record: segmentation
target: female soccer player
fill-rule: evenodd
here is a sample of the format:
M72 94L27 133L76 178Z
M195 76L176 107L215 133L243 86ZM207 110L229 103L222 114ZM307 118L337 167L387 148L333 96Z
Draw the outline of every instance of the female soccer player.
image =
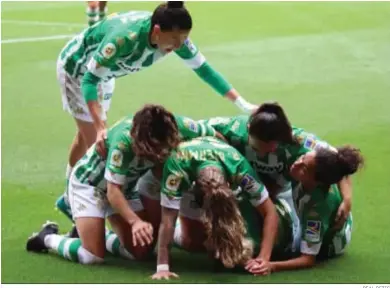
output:
M224 117L219 117L201 121L201 123L206 123L215 128L216 131L223 135L228 142L242 153L249 161L259 177L267 187L272 198L278 197L286 200L290 205L295 214L294 221L296 230L300 230L298 217L295 211L292 196L292 185L288 167L301 156L313 150L323 147L330 149L335 149L314 135L306 132L303 129L292 127L282 107L276 103L264 103L250 116ZM351 209L352 193L352 185L349 178L345 176L338 185L343 197L343 201L339 208L336 219L335 225L339 227L343 226L348 216Z
M106 136L106 114L109 108L116 78L137 72L156 63L171 52L175 52L197 75L219 93L235 103L239 107L246 112L254 110L255 106L245 101L223 76L213 69L199 50L188 38L190 32L192 28L192 19L189 12L183 5L183 1L171 1L158 6L153 13L137 11L112 15L85 30L67 43L60 53L57 63L57 77L60 84L64 110L68 111L76 121L77 131L70 150L66 175L69 176L74 165L85 153L88 148L97 140L98 148L103 150L103 140Z
M332 227L336 217L338 209L342 202L341 194L337 186L332 184L339 182L345 176L354 174L363 164L363 158L358 149L348 146L344 146L333 150L322 148L309 152L302 156L291 166L290 171L291 176L299 183L294 191L295 203L298 209L302 225L302 232L299 257L285 261L271 262L271 270L275 272L277 271L307 268L314 266L318 257L323 259L332 257L343 254L351 239L352 225L352 214L349 214L345 223L342 228L336 228Z
M71 175L68 188L70 206L80 239L69 238L57 235L58 225L51 223L45 225L40 233L30 238L27 243L27 250L38 252L54 250L64 257L85 264L99 263L103 261L106 248L105 229L105 217L109 220L114 231L119 238L122 245L136 258L144 258L149 252L153 238L153 228L149 223L145 222L146 216L141 203L133 188L141 175L158 163L163 163L172 149L176 147L180 141L179 132L177 121L173 115L162 107L155 105L148 105L131 117L127 117L109 130L106 146L108 151L107 159L103 158L96 150L95 144L90 148L87 153L76 165Z
M226 267L232 267L241 263L246 256L242 253L244 249L244 244L233 237L233 231L240 231L245 234L245 227L242 220L235 211L237 206L236 199L248 199L264 219L263 238L260 251L256 258L264 266L268 266L277 230L278 218L274 206L268 196L267 190L258 180L253 170L249 164L238 151L229 145L215 138L205 137L181 143L164 164L161 193L162 218L158 238L158 251L157 270L152 279L167 279L178 276L169 269L169 246L174 235L175 223L179 212L181 199L185 192L192 194L192 204L197 205L197 198L203 199L201 206L204 210L209 223L214 223L218 226L214 229L207 242L217 248L213 256L218 257ZM188 218L185 225L190 229L197 229L199 221ZM194 181L196 183L194 190L189 191ZM182 211L185 216L188 211Z

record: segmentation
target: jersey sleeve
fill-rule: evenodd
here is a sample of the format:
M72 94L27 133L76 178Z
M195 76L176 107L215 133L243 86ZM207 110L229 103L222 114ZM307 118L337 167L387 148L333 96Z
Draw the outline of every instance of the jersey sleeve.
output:
M128 136L122 131L115 135L114 135L108 150L108 155L105 170L105 179L110 182L120 185L124 185L130 162L133 160L133 155L130 140Z
M260 205L269 198L269 194L266 188L258 178L255 172L247 160L244 159L240 167L239 175L240 175L239 181L239 185L241 188L243 193L245 193L253 206L256 207Z
M302 235L300 249L302 254L317 255L320 251L323 239L325 234L328 230L330 226L331 211L325 202L323 203L314 203L306 208L303 212L301 226L302 224Z
M161 206L172 209L178 210L180 207L180 199L181 201L183 191L187 191L190 187L188 183L188 176L179 166L174 155L171 155L166 161L164 165L163 171L163 175L161 183Z
M175 117L182 140L190 140L194 138L206 136L215 136L216 132L214 128L210 125L206 123L203 123L199 121L195 121L187 117L178 116L176 117Z
M209 64L204 56L192 42L188 37L181 47L177 50L175 52L185 63L189 68L193 69L196 74L205 82L210 85L213 89L223 96L232 88L231 84L227 82L227 80L211 66Z
M234 117L219 117L211 118L205 121L209 125L212 127L224 137L229 144L238 150L243 154L245 153L244 148L246 141L247 143L248 136L247 127L249 118L246 114L242 116Z
M298 143L295 145L289 145L288 152L288 166L292 165L299 157L309 152L320 148L331 149L337 151L337 150L326 142L320 139L315 135L311 133L306 132L302 129L297 128L293 128L293 133Z
M205 57L200 53L198 49L192 42L188 37L184 42L184 44L177 50L175 50L175 52L184 62L188 67L194 70L195 70L201 67L206 61Z

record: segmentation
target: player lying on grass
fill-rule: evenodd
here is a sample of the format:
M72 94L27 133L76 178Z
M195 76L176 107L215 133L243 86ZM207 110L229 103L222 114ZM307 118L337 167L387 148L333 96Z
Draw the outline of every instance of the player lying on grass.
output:
M68 178L76 162L84 155L86 151L96 140L101 144L106 135L106 120L115 84L116 78L137 72L154 64L173 51L203 80L219 93L235 103L238 107L245 111L254 111L255 106L245 101L220 73L216 72L195 45L189 40L188 36L192 28L192 17L181 1L172 1L158 6L153 13L137 11L114 14L90 27L69 41L60 53L57 63L57 77L60 85L64 109L70 113L76 122L76 134L72 143L69 155L66 176Z
M162 218L158 238L158 249L157 270L152 279L167 279L178 276L169 269L169 247L173 239L175 224L178 214L182 197L185 192L192 193L193 204L197 205L193 196L200 192L194 192L198 189L203 196L203 201L208 219L217 226L210 237L209 242L216 241L214 245L217 249L214 254L225 266L230 267L242 263L244 255L242 253L244 244L233 237L232 231L240 230L244 232L245 228L242 220L235 217L233 210L236 206L236 198L244 198L248 199L264 219L263 238L260 251L255 257L264 266L268 266L277 230L278 218L274 206L268 196L267 190L258 180L251 166L239 152L229 145L215 138L209 137L204 137L181 143L164 164L161 194ZM199 226L199 221L188 218L186 225L195 234ZM215 233L222 233L224 237L215 237ZM189 191L194 181L196 183L194 190ZM221 215L220 210L232 212ZM241 191L236 194L232 191Z
M70 206L80 239L75 239L57 235L58 225L51 223L45 225L40 233L30 238L27 243L27 250L38 252L54 250L62 256L84 264L99 263L103 261L106 249L105 226L105 217L109 220L111 226L125 249L138 259L146 257L150 250L153 238L153 227L145 221L147 217L137 193L134 192L133 187L140 176L156 164L164 162L171 150L177 146L180 140L177 121L173 115L160 106L154 105L147 105L135 114L134 118L128 117L109 130L106 146L108 151L107 159L101 157L94 144L87 153L76 165L71 175L68 188Z
M337 216L337 212L343 200L340 192L337 186L332 184L339 182L345 176L354 174L363 164L363 160L362 156L358 150L349 146L338 147L336 151L324 148L320 148L307 153L299 158L290 168L290 173L298 183L294 190L294 199L296 207L298 207L299 215L302 225L302 229L300 249L300 256L291 260L275 262L271 262L271 270L275 272L277 271L307 268L314 266L318 258L325 259L337 256L343 254L351 239L352 225L352 213L348 215L347 220L341 228L336 228L332 226Z
M277 197L285 200L289 203L294 215L294 229L300 230L298 217L293 204L291 180L288 167L301 156L320 147L325 147L332 149L330 145L318 139L315 135L305 132L303 129L292 127L282 107L276 103L264 103L250 116L224 117L219 117L201 121L201 123L206 123L215 128L217 132L223 135L228 142L242 153L246 157L253 167L259 177L267 187L270 192L271 198ZM337 214L335 226L343 227L351 209L352 193L352 186L349 178L345 177L338 184L343 197L343 201ZM298 239L296 239L295 246L299 245Z
M109 1L87 1L87 6L86 13L88 20L88 25L92 25L99 21L103 20L105 18L107 11L107 2Z

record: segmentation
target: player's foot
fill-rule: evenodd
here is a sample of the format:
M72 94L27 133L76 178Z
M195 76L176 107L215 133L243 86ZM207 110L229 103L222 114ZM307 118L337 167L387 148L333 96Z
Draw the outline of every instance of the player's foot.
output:
M42 229L39 233L35 233L30 237L29 237L27 242L26 249L28 251L39 252L44 253L48 251L47 247L45 246L45 242L44 240L47 235L56 234L58 234L58 224L51 222L47 221L42 227Z
M65 236L71 238L79 238L79 235L77 230L76 225L73 225L71 229Z
M71 209L68 203L65 199L64 195L62 195L62 196L58 198L55 204L56 209L60 211L64 214L71 220L73 221L73 219Z

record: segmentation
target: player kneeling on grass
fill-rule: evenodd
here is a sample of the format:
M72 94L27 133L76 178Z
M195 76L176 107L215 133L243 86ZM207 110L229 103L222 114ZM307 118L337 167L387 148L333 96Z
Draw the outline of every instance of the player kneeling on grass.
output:
M204 137L181 143L166 161L163 170L161 197L162 215L158 239L158 251L157 270L152 279L167 279L178 276L171 272L169 266L169 246L174 235L175 225L184 191L189 191L195 181L195 188L192 192L193 204L197 204L194 195L197 188L201 191L208 215L212 218L213 223L217 222L222 224L221 234L225 232L222 228L230 226L232 231L240 229L244 232L245 228L243 221L234 217L233 213L236 206L236 197L242 197L248 199L264 219L263 238L260 251L256 258L263 266L268 266L277 230L277 224L278 220L275 208L268 196L267 190L258 180L251 166L237 150L225 143L217 139L209 137ZM241 263L245 259L244 250L244 243L237 241L232 233L227 233L218 239L222 242L215 243L218 249L213 256L217 257L226 267L232 267ZM188 228L197 233L200 221L188 219ZM228 212L222 215L217 212L222 209ZM242 191L235 195L233 191Z
M317 259L325 259L343 254L351 239L352 225L352 213L348 215L347 220L341 228L332 227L339 208L343 200L338 187L333 183L337 183L345 176L354 174L363 165L363 159L358 149L348 146L343 146L335 151L323 148L312 151L300 157L290 168L290 173L295 180L299 182L293 191L295 204L298 208L299 213L302 226L302 232L299 257L285 261L277 262L271 262L271 267L272 271L290 270L294 269L307 268L314 266Z
M153 235L152 225L145 221L146 215L137 194L134 193L132 188L141 175L158 163L163 163L170 153L179 143L179 136L177 124L173 115L160 106L148 105L135 114L134 118L127 118L120 122L109 131L106 145L108 152L107 159L101 157L96 150L96 145L92 146L87 153L76 165L71 175L68 190L70 206L80 239L58 236L58 225L54 223L45 224L40 233L29 238L26 247L28 251L41 252L53 250L64 257L85 264L99 263L103 261L106 249L105 226L105 217L108 219L122 246L137 259L145 258L150 252Z

